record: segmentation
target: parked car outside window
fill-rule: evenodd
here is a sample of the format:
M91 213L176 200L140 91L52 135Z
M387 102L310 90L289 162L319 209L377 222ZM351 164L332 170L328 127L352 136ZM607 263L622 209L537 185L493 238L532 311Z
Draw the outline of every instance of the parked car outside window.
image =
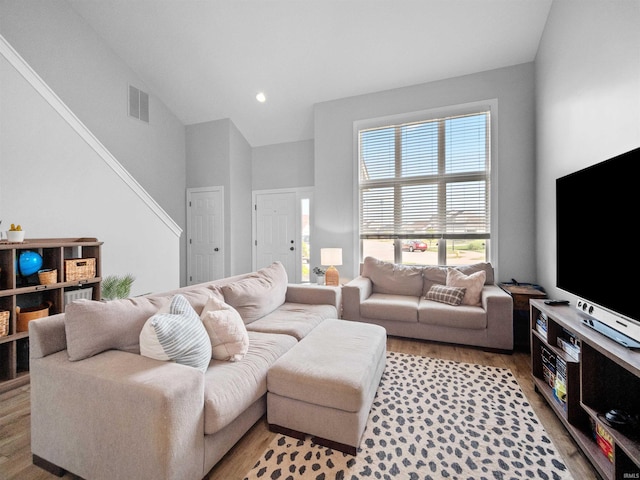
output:
M416 251L424 252L428 249L428 245L424 241L418 240L406 240L402 242L402 250L411 252Z

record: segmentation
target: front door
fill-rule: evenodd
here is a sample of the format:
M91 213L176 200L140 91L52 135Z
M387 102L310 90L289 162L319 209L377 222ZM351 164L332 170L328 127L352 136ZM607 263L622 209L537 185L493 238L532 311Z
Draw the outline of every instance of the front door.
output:
M281 261L287 272L288 277L291 282L299 281L297 273L298 269L297 259L300 255L298 251L300 234L296 232L296 192L284 192L282 193L260 193L256 195L255 213L256 217L256 269L265 267L276 261Z
M224 277L224 220L223 216L224 208L224 196L223 187L207 187L187 189L187 204L188 208L187 223L187 248L188 264L187 281L188 285L206 282Z

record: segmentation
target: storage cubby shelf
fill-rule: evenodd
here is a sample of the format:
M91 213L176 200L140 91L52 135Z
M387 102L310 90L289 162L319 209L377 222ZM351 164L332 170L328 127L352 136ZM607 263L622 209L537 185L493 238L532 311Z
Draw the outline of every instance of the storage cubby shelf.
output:
M83 288L82 293L91 293L90 298L100 300L101 274L101 243L95 238L45 238L43 239L27 239L20 243L0 242L0 311L9 311L8 334L0 337L0 393L25 384L29 382L28 365L28 331L19 331L18 320L18 306L25 314L25 308L41 305L49 306L49 315L63 312L65 307L65 294ZM23 251L32 251L38 253L43 261L41 269L54 269L57 273L53 283L40 284L37 273L24 277L20 275L17 263ZM65 270L68 264L71 271L72 264L68 261L80 258L79 262L93 264L94 260L83 259L95 259L95 269L85 278L67 281L68 275L75 272ZM28 325L28 318L22 317L22 323Z
M546 306L542 300L532 300L530 308L531 336L531 366L535 389L547 402L602 478L606 480L629 478L640 478L640 438L632 437L608 425L603 419L606 412L614 408L623 409L632 414L640 414L640 398L637 394L640 390L640 352L627 349L581 323L583 313L569 306ZM566 363L566 410L554 395L554 388L547 382L549 374L549 356ZM611 461L596 442L595 427L596 423L603 431L605 436L612 438L613 454ZM558 344L558 337L566 342L579 345L579 354L577 359ZM546 325L546 336L537 329L538 318Z

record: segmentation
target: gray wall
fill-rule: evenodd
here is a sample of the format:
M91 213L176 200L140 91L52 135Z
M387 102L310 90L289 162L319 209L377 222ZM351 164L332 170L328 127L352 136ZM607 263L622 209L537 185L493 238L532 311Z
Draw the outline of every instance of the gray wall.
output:
M493 130L498 150L493 152L493 170L498 183L497 204L492 212L495 221L492 235L495 254L492 260L497 272L498 280L508 280L514 277L521 281L536 281L534 250L535 246L534 211L534 145L535 139L534 90L534 65L530 63L399 89L326 102L315 106L315 220L312 233L314 245L343 247L343 263L340 277L353 278L357 273L359 258L350 253L356 243L358 212L354 190L357 186L354 165L356 161L353 138L354 122L362 120L494 99L498 102L497 128ZM311 263L316 265L319 260L319 249L313 249Z
M2 0L0 4L0 32L26 61L114 156L183 230L186 224L185 209L185 129L180 122L127 65L108 48L91 28L62 0ZM150 124L127 117L128 83L150 93ZM67 173L60 169L50 181L63 183ZM186 249L183 236L178 254L183 266ZM181 272L181 283L185 278L185 268Z
M251 243L252 232L251 191L252 176L251 167L251 147L230 119L213 121L186 126L187 164L186 168L187 188L223 186L225 194L224 202L225 230L225 276L249 272L252 268L251 254L252 250Z
M576 300L573 296L556 288L555 203L555 179L562 176L640 146L640 3L636 0L587 1L583 0L556 0L551 9L536 60L537 113L536 248L538 279L551 295ZM591 227L585 224L585 232L576 232L576 238L595 243L594 258L584 261L615 261L607 243L607 233L596 230L601 224L596 223Z
M263 146L254 148L252 154L253 190L264 190L286 188L296 188L314 185L314 140L307 140L297 142L285 143Z

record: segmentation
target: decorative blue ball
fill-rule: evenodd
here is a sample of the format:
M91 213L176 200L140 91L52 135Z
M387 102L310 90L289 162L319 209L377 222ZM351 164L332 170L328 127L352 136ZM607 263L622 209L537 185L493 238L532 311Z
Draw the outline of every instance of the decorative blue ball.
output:
M32 251L25 251L20 254L18 261L19 273L24 276L28 276L34 274L40 270L43 264L43 260L41 255L36 252Z

